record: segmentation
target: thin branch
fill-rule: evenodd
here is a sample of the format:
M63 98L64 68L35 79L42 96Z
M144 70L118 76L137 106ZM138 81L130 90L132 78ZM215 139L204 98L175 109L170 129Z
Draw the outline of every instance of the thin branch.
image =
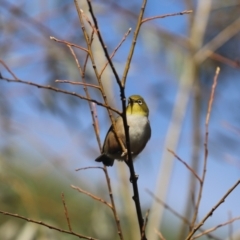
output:
M95 75L99 83L99 85L101 89L101 93L103 97L105 104L105 105L109 105L107 99L102 82L101 77L98 72L95 62L93 53L91 47L91 41L89 41L89 37L86 31L86 29L84 25L83 16L83 12L79 7L77 0L74 0L75 5L77 10L81 26L84 36L86 42L88 47L89 55L89 56L91 60L93 69L95 73ZM123 142L118 135L116 131L116 125L115 121L111 112L107 109L108 110L108 114L111 121L113 127L113 131L118 142L122 149L123 153L127 152L126 151L126 149L123 143ZM98 37L100 40L100 30L98 29L98 25L95 24L96 20L95 16L94 18L95 22L94 22ZM107 50L103 47L104 46L102 38L101 39L102 41L99 40L102 46L104 49L105 55L109 57ZM91 7L91 3L89 2L88 3ZM112 63L113 62L109 62L111 66ZM93 12L93 11L89 13L91 13L92 16ZM91 9L92 11L92 6Z
M112 191L110 180L108 173L107 168L106 166L102 167L98 167L92 166L94 167L89 166L91 167L87 167L76 169L76 171L82 170L93 169L99 169L103 170L104 173L106 178L109 194L112 206L112 209L117 226L118 230L118 233L121 240L123 240L123 236L121 227L119 217L118 217L113 196Z
M226 225L229 225L235 221L240 220L240 217L235 217L237 218L234 218L224 223L222 223L214 227L207 230L202 233L197 235L190 239L192 240L196 239L200 237L216 230L217 229Z
M4 61L0 59L0 62L6 69L13 77L16 81L18 78L16 76L7 65ZM1 80L2 76L0 73L0 78Z
M235 61L231 59L225 57L217 53L215 53L211 51L207 51L207 53L211 56L209 56L210 58L225 64L230 66L234 68L240 68L240 63L239 61Z
M173 16L177 16L180 15L189 14L193 12L192 10L187 10L180 12L176 13L161 15L151 17L143 19L141 23L143 24L144 23L148 21L154 20L157 19L169 17Z
M148 218L149 212L151 210L148 209L146 213L145 218L144 224L142 229L141 240L143 240L145 236L146 227L148 222Z
M194 170L195 169L193 169L183 160L173 151L169 149L167 149L169 152L173 154L175 158L185 165L187 169L191 171L192 173L199 181L201 184L201 179L200 178Z
M102 152L101 148L102 144L101 146L100 133L98 119L97 111L96 106L96 104L95 103L91 103L91 109L93 120L93 125L97 140L100 152Z
M51 229L64 233L78 237L84 239L92 240L96 240L98 239L94 238L82 235L74 232L61 229L45 223L41 221L37 221L29 218L24 217L20 215L7 212L3 211L0 210L0 212L1 214L17 218L30 222L47 227L47 228Z
M84 65L82 70L75 53L72 48L68 46L72 54L73 55L81 75L83 83L87 83L85 81L85 73L87 62L90 56L95 73L99 83L99 89L101 92L106 105L108 105L107 100L101 80L101 76L98 75L98 72L94 62L94 58L91 49L94 33L96 30L94 27L89 40L86 30L84 26L82 16L88 21L92 27L91 23L87 17L83 12L78 6L77 2L75 0L75 3L78 13L80 21L85 38L88 48L90 54L87 55L85 61ZM117 214L116 208L113 196L112 191L110 180L106 166L103 166L105 167L101 169L104 171L107 183L110 199L112 206L112 212L113 210L114 217L118 231L118 234L121 240L123 240L123 236L120 222L119 218ZM91 112L94 130L96 135L97 140L100 152L101 152L101 143L99 131L99 127L97 119L97 112L96 107L94 103L89 103L89 107ZM110 111L108 111L109 116L113 124L114 131L116 132L115 129L115 124L114 120ZM88 91L87 86L84 86L84 90L86 94L87 97L90 98L90 95ZM116 134L117 139L118 139L118 135ZM119 142L121 146L121 141L119 141Z
M145 189L148 194L157 202L164 206L164 208L168 210L175 216L180 219L185 223L190 226L190 221L180 214L167 204L164 202L159 198L155 196L153 192L152 193L149 189Z
M159 198L155 196L153 192L152 192L148 189L146 189L146 192L157 202L165 207L165 209L169 210L173 215L180 219L186 224L189 226L190 226L191 222L186 218L180 214L167 204ZM212 235L213 234L207 234L208 237L212 239L218 240L222 240L221 239L217 237ZM203 232L204 231L203 229L199 229L199 231Z
M147 2L147 0L143 0L143 2L140 13L138 17L138 20L136 28L134 32L134 36L132 42L130 50L125 67L124 73L123 74L121 86L125 86L128 73L133 55L135 47L140 29L142 23L143 17Z
M114 66L112 61L111 60L111 59L107 50L107 47L104 42L100 31L99 29L97 20L93 11L92 5L90 0L86 0L88 4L89 10L90 13L94 23L97 33L98 38L101 45L103 49L105 55L108 61L111 68L116 79L119 86L121 86L121 82L119 77ZM100 76L99 74L98 76Z
M194 227L187 237L186 240L190 240L194 234L204 223L209 217L213 215L214 211L222 204L232 191L240 184L240 180L238 180L227 192L220 200L206 215L196 227Z
M217 84L217 80L220 72L220 68L218 67L217 66L212 87L210 98L209 100L207 113L205 123L205 135L204 150L205 148L204 155L204 163L201 181L199 191L195 208L194 214L191 225L191 229L194 226L197 218L199 207L201 201L203 188L205 178L207 169L208 150L208 138L209 132L208 128L210 116L212 108L212 105L214 97L215 89Z
M116 53L117 51L121 46L126 39L129 34L130 34L131 30L131 28L129 28L129 30L125 34L123 38L116 48L114 50L110 57L110 59L112 59ZM100 73L100 78L101 76L109 63L109 61L107 61L104 66Z
M163 236L161 232L159 230L155 229L154 229L157 235L159 236L160 240L166 240Z
M113 206L112 205L101 198L94 195L80 188L73 185L71 185L72 188L80 192L81 193L82 193L94 199L95 200L96 200L106 205L110 208L113 209Z
M64 193L61 194L62 202L64 207L64 211L68 225L70 233L71 231L72 233L72 229L69 216L68 213L68 212L65 200Z
M133 187L134 195L133 197L135 204L138 218L140 235L142 233L142 229L144 222L142 216L139 196L137 184L137 178L135 173L131 154L130 141L127 121L126 114L126 103L125 90L124 92L125 87L125 83L121 82L113 64L109 56L106 45L105 45L99 29L97 21L92 8L91 1L87 0L88 5L89 7L89 11L91 15L97 31L97 35L107 59L115 77L120 89L120 93L122 102L122 115L124 128L125 132L127 152L127 159L131 177ZM147 0L144 0L139 17L132 45L129 56L130 56L130 60L128 57L128 63L125 68L129 68L129 67L133 53L134 47L136 43L137 36L140 29L141 22ZM91 48L88 43L88 45L89 55L92 61L93 67L100 86L103 90L101 79L98 73L96 68L91 50ZM119 139L117 135L115 129L115 123L109 110L108 112L112 122L115 135L124 153L126 153L126 149L120 138ZM77 9L81 24L84 35L87 43L88 36L84 27L82 20L81 12L78 6L77 0L74 0ZM103 96L105 100L107 99L103 91ZM125 71L125 77L128 75ZM146 240L146 238L144 235L144 240Z
M78 45L64 40L60 40L52 36L50 36L50 39L55 41L61 43L71 46L75 47L84 51L87 53L89 53L87 49L82 47Z
M90 167L79 168L74 171L78 171L90 169L102 169L104 171L106 170L102 167L94 166L88 166Z
M13 82L25 84L37 87L37 88L48 89L53 91L62 93L78 97L79 98L87 101L96 103L98 105L113 111L114 112L115 112L119 115L121 115L121 111L120 113L117 109L111 107L108 105L101 103L96 100L88 98L74 92L71 92L57 88L53 87L49 85L42 85L35 83L18 79L14 80L15 79L10 79L2 76L0 79L0 80L4 80L9 82Z
M97 34L97 31L95 27L92 23L88 17L81 8L80 11L82 16L83 16L90 26L92 28L93 32Z
M100 89L100 87L96 85L92 84L90 84L82 82L77 82L66 80L55 80L55 82L60 83L69 83L75 85L82 85L87 86L101 90Z
M70 51L74 58L76 63L79 70L79 72L82 78L83 83L80 83L84 85L84 87L83 88L85 92L87 98L90 98L90 94L89 94L87 86L89 86L97 88L99 89L102 94L102 89L98 86L97 85L87 84L85 80L85 73L87 64L89 57L89 53L86 57L83 67L83 70L81 67L75 53L73 49L68 45ZM99 132L98 125L96 122L96 110L95 103L93 103L89 102L89 106L92 118L94 131L95 131L98 144L101 150L101 144ZM91 37L90 40L90 45L92 44L94 32L92 31Z

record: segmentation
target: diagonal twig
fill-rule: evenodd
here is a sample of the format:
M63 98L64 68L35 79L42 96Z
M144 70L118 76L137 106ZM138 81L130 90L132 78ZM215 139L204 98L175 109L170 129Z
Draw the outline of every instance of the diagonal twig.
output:
M143 0L143 2L140 13L138 17L138 20L136 28L134 32L134 35L131 46L127 60L125 67L125 68L122 79L121 85L124 86L125 86L128 73L129 69L130 69L130 65L133 55L135 47L140 29L142 23L143 17L147 2L147 0Z
M204 155L204 163L202 175L200 185L199 191L196 204L193 218L191 224L191 228L193 228L197 218L199 207L202 196L203 187L207 169L208 150L208 137L209 133L208 128L210 116L212 108L212 105L214 97L215 89L217 84L217 80L220 72L220 68L218 66L215 73L215 74L210 97L208 105L208 108L205 123L205 135L204 150L205 148Z
M95 200L99 201L100 202L101 202L107 206L112 209L113 207L111 204L101 198L94 195L80 188L73 185L71 185L71 187L79 192L84 194L94 199Z
M166 240L163 236L161 232L159 230L155 229L154 229L157 235L159 236L160 240Z
M195 169L193 169L183 160L173 151L169 149L167 149L169 152L173 154L175 158L185 165L187 169L191 171L192 173L199 181L201 183L202 180L201 179L194 170Z
M48 89L53 91L62 93L78 97L79 98L87 101L96 103L98 105L106 108L107 109L112 110L112 111L117 113L117 114L121 115L121 111L120 113L117 109L113 108L110 106L103 103L101 103L96 100L88 98L74 92L71 92L57 88L53 87L49 85L43 85L28 81L26 81L18 79L10 79L2 76L1 78L0 76L0 80L4 80L8 82L13 82L25 84L37 87L38 88Z
M193 12L192 10L187 10L180 12L176 13L161 15L151 17L143 19L141 23L143 24L144 23L148 21L150 21L156 19L164 18L172 16L176 16L180 15L189 14Z
M61 194L62 201L64 208L65 215L67 220L69 231L72 232L72 229L69 216L68 213L68 212L65 200L64 193Z
M101 90L100 89L100 87L96 85L92 84L90 84L83 82L77 82L66 80L55 80L55 82L60 83L69 83L75 85L80 85L87 86Z
M6 69L13 77L16 81L18 78L16 76L7 65L4 61L0 59L0 62ZM0 75L0 80L2 77L2 75Z
M218 224L218 225L203 232L197 235L190 239L192 239L192 240L196 239L200 237L216 230L217 229L226 225L229 225L234 222L238 220L240 220L240 217L235 217L237 218L233 218L228 221L224 223Z
M28 218L25 217L20 215L7 212L3 211L0 210L0 212L1 214L17 218L30 222L47 227L47 228L51 229L64 233L71 235L76 236L80 238L91 240L98 240L95 238L86 236L76 233L72 231L70 231L55 227L51 225L45 223L41 221L38 221Z
M166 209L170 211L173 215L180 219L186 224L187 224L189 227L191 223L190 220L189 220L180 214L171 207L166 203L159 198L155 196L153 192L152 192L148 189L146 189L146 192L155 199L155 201L164 206L165 208ZM212 239L217 240L221 240L221 239L217 237L212 235L213 234L208 233L207 236ZM203 232L205 230L203 229L199 229L199 231Z
M219 201L206 215L196 227L194 227L187 237L186 240L190 240L193 235L204 223L214 212L225 200L234 189L240 184L240 180L238 180L227 192Z
M60 43L66 44L66 45L75 47L84 51L87 53L88 53L88 50L87 49L80 46L76 44L69 42L65 40L60 40L52 36L50 36L50 39Z
M131 30L131 28L129 28L129 30L125 34L123 38L116 48L114 50L110 57L110 59L112 59L117 51L121 46L126 39L129 34L130 34ZM100 73L100 78L101 76L109 63L109 61L107 61L104 66Z
M146 213L145 218L144 224L142 229L141 240L144 239L145 235L145 233L148 221L148 217L150 210L148 209Z

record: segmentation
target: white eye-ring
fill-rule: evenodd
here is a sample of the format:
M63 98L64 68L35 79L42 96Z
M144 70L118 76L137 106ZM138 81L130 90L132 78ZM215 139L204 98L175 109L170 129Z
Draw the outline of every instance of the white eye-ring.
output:
M142 103L142 100L137 100L138 104L141 105L142 105L143 101Z

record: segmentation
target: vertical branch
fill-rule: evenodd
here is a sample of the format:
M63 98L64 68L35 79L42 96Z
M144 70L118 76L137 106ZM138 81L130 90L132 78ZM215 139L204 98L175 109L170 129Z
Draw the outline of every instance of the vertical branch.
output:
M64 208L65 214L67 220L69 231L72 232L72 226L71 228L70 218L69 217L67 208L64 196L64 193L61 194L61 195Z
M217 83L218 76L221 68L217 67L212 87L210 98L209 100L207 113L205 123L205 135L204 150L205 148L204 155L204 163L202 176L200 184L200 188L199 191L196 205L195 209L194 214L191 225L193 227L195 224L197 217L200 203L202 196L203 187L207 169L208 150L208 138L209 132L208 128L210 116L212 108L212 105L214 97L215 90Z
M89 11L92 17L95 26L94 26L97 35L109 64L112 70L117 82L119 86L121 96L122 104L122 111L123 109L122 115L125 133L126 140L127 154L127 160L130 171L131 178L132 182L134 195L133 197L135 204L138 218L140 234L142 234L142 229L144 225L144 221L142 215L139 196L137 182L137 176L136 176L132 160L130 144L129 132L129 128L127 123L126 112L126 107L125 86L126 78L127 74L133 54L134 49L136 42L137 37L140 29L142 19L146 4L147 0L144 0L138 20L137 27L135 33L134 38L130 52L127 65L126 66L125 76L125 80L121 83L120 79L117 73L109 55L107 49L106 45L105 45L99 29L97 21L94 14L92 6L90 0L87 1L89 7ZM97 70L94 59L89 42L87 33L85 29L80 9L76 0L74 0L78 13L80 21L86 42L88 46L89 56L92 62L93 67L96 76L100 85L103 97L106 105L108 105L106 97L101 80L101 77ZM110 111L108 111L110 118L112 122L114 131L119 143L121 146L124 153L126 154L126 149L121 140L117 135L115 129L115 123ZM143 235L143 239L146 240L145 232Z
M78 13L79 19L84 36L85 40L87 44L90 60L91 60L94 71L100 87L101 88L101 92L104 102L107 106L109 106L102 82L101 77L101 76L98 71L95 62L94 56L92 52L91 45L90 40L89 42L89 37L86 31L82 15L83 11L79 8L77 1L78 0L74 0L75 5ZM111 111L107 109L109 117L111 121L113 127L113 131L115 135L117 140L121 147L124 153L125 152L126 152L125 146L119 137L116 132L116 125ZM95 26L94 25L93 30L98 34L98 38L100 33L98 28L94 21ZM115 76L118 76L115 70ZM88 3L91 7L91 3L89 2ZM112 61L111 60L109 57L108 60ZM110 63L110 67L111 66L111 62L108 62ZM95 21L97 20L94 17ZM93 14L93 13L94 12L90 13Z
M112 206L112 209L116 223L118 231L119 236L121 240L123 240L123 236L119 218L118 217L114 200L112 192L110 180L106 166L104 166L104 170L108 188L110 198ZM93 124L94 129L96 136L99 148L100 152L101 150L101 140L100 140L98 124L96 117L97 115L95 105L94 103L89 102L89 106L91 113ZM82 78L83 83L86 83L85 79L85 75L86 65L89 58L89 55L86 56L85 62L83 68L83 70L81 67L75 53L72 48L72 47L68 45L69 48L75 60L79 70L80 74ZM90 98L90 94L89 93L86 85L84 85L84 90L87 97ZM92 41L94 32L92 32L90 43L91 45Z
M136 28L134 32L134 35L131 47L127 60L125 68L123 75L122 82L122 86L125 86L126 82L127 75L129 70L131 61L133 56L134 51L137 40L138 34L139 34L141 25L142 25L142 21L145 9L147 2L147 0L144 0L142 5L141 10L139 15L137 24Z

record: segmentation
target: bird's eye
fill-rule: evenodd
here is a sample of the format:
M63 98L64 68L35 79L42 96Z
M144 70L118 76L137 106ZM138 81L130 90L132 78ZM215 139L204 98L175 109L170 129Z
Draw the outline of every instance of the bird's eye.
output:
M141 105L142 105L142 100L137 100L138 104Z

